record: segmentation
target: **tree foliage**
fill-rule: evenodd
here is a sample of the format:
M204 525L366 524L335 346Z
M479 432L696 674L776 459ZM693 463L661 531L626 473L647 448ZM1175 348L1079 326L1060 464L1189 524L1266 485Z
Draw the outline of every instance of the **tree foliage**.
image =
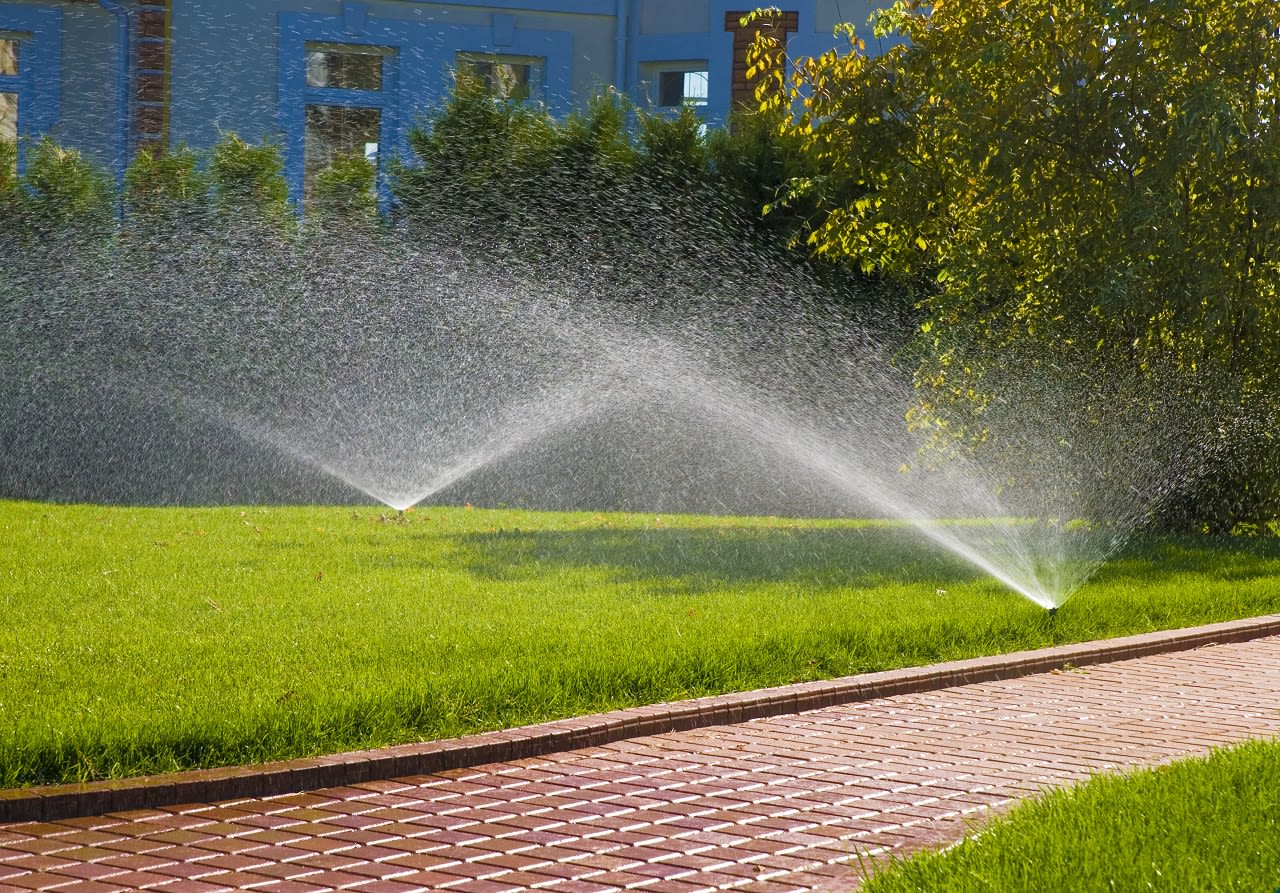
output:
M760 93L766 106L794 105L799 113L784 120L783 131L801 143L815 174L791 182L791 199L811 202L819 211L806 238L816 253L878 273L912 290L929 315L921 333L916 423L971 444L991 435L982 422L985 376L1012 351L1050 366L1057 348L1087 351L1089 375L1124 369L1152 376L1174 370L1195 389L1208 386L1274 428L1280 370L1280 8L1268 0L900 0L873 20L878 35L897 34L907 40L873 57L850 28L853 51L797 61L784 94ZM755 50L754 67L766 84L782 82L779 45L762 39ZM1257 512L1276 489L1255 462L1248 476Z

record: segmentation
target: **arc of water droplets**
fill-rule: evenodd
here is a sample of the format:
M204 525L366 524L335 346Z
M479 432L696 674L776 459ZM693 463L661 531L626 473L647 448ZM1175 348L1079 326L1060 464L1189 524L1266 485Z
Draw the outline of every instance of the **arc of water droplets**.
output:
M491 432L481 444L443 467L433 467L425 478L406 481L392 488L370 474L328 458L304 437L286 427L274 427L254 417L221 407L202 404L205 411L220 419L248 438L265 444L310 465L397 510L404 511L487 466L538 440L549 437L588 417L603 405L608 393L599 389L596 378L567 384L524 401L508 409L490 426Z
M697 378L697 387L691 387L692 378L667 378L665 390L716 417L725 426L800 463L829 480L851 495L865 499L892 517L910 523L930 540L986 572L1017 593L1045 609L1056 608L1067 593L1052 593L1041 582L1029 557L1023 554L1011 555L1013 568L994 561L904 496L900 488L893 488L858 460L811 429L733 385L704 376Z
M909 523L933 542L992 576L1015 592L1044 608L1056 608L1070 591L1052 590L1041 581L1030 557L1020 550L1004 550L1003 561L995 560L904 493L901 484L889 483L827 437L734 383L716 377L668 344L662 344L663 361L645 364L646 369L665 368L669 373L640 381L629 377L622 363L614 363L587 377L543 392L508 409L488 427L491 432L481 445L442 468L433 468L429 477L392 487L357 468L332 460L297 432L221 406L201 405L203 410L218 417L245 436L268 445L317 468L397 510L407 509L492 463L581 422L603 408L653 392L692 408L735 436L759 444L829 480L851 496L865 499L889 516ZM972 484L973 495L985 494L977 483ZM1001 515L998 504L990 505L994 516Z
M1044 568L1038 568L1034 551L1014 535L1018 519L1010 519L989 486L963 468L953 469L952 484L961 487L965 504L975 510L977 528L1001 533L989 542L976 543L972 528L941 520L924 493L867 465L842 439L846 434L825 432L740 383L718 375L671 342L656 337L638 342L602 325L592 331L598 360L570 382L544 388L485 421L478 446L465 446L442 464L429 456L414 456L403 480L392 483L356 462L335 460L315 432L279 420L271 421L187 393L180 396L185 402L252 439L294 457L399 510L407 509L495 462L584 421L606 408L618 409L629 401L660 396L668 405L681 404L740 440L769 449L783 461L798 465L894 518L909 523L929 540L976 567L1040 607L1056 609L1106 556L1097 556L1068 574L1060 542ZM398 431L413 448L412 430L406 426ZM632 373L635 367L647 370L644 376Z

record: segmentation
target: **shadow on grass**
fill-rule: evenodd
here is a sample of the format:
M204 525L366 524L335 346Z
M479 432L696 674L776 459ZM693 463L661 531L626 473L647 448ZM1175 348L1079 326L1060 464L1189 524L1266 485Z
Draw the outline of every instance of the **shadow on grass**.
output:
M1156 586L1171 583L1177 578L1200 574L1211 574L1217 580L1247 580L1280 575L1280 537L1269 536L1249 537L1138 534L1131 539L1094 575L1098 583L1122 585L1127 582L1140 583Z
M453 539L457 559L472 573L491 580L516 581L540 579L550 570L594 569L605 572L612 582L665 584L682 592L713 590L736 585L793 583L829 587L870 587L892 584L955 585L983 580L981 572L922 540L911 529L886 525L834 528L705 528L586 529L577 531L502 531L467 534Z
M902 525L873 524L819 528L802 527L589 529L549 531L501 530L453 537L456 559L474 575L494 580L517 581L538 579L553 569L594 569L604 571L613 582L664 583L683 592L711 590L733 585L791 583L830 587L872 588L889 584L955 586L990 580L986 574ZM1280 575L1280 538L1204 537L1139 534L1129 540L1097 570L1089 584L1116 589L1157 589L1182 583L1187 576L1202 575L1213 580L1251 580ZM1078 550L1092 548L1088 543L1076 543Z

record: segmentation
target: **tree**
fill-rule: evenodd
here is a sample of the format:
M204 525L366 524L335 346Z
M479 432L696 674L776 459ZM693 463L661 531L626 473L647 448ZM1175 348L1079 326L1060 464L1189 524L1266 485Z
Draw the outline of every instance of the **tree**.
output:
M1270 0L900 0L874 20L878 33L896 32L908 41L872 58L850 30L853 51L797 61L785 95L764 98L767 106L794 103L799 113L784 120L783 130L801 141L816 174L792 183L791 198L813 202L820 211L806 237L815 252L880 274L911 290L928 314L919 340L917 424L970 445L992 439L981 415L991 395L983 380L1013 350L1028 362L1052 365L1057 347L1088 352L1084 376L1106 369L1154 377L1175 371L1188 390L1212 390L1269 436L1276 417L1280 379L1280 7ZM1249 462L1233 498L1248 490L1251 505L1198 505L1196 512L1214 517L1276 511L1274 475ZM774 84L782 78L778 46L765 39L756 46L755 70ZM1261 455L1253 442L1234 453Z

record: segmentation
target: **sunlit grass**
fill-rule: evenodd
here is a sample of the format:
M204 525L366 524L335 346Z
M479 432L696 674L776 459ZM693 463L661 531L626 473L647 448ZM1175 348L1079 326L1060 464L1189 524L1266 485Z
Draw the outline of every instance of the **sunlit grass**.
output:
M926 852L896 863L862 887L863 893L984 893L1128 891L1270 891L1280 887L1280 743L1254 742L1233 749L1125 776L1105 775L1023 804L960 845L942 852Z
M449 736L620 707L1280 611L1280 550L1275 539L1143 541L1109 564L1051 620L1045 612L894 524L423 508L403 515L371 508L131 508L0 502L0 787L249 762Z

